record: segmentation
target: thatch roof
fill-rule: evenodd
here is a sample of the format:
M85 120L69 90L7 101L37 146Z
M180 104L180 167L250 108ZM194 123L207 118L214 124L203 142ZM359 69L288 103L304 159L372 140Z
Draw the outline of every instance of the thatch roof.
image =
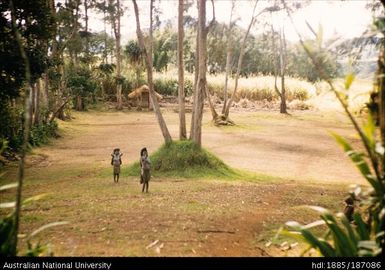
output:
M142 85L142 86L132 91L128 96L129 99L137 98L140 97L143 92L149 92L149 87L146 85ZM155 91L155 93L157 97L159 100L163 99L163 96Z

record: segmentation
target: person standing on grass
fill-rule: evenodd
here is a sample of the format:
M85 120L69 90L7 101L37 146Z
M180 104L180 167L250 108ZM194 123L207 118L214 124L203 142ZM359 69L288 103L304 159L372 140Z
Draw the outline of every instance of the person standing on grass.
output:
M151 176L151 162L148 156L148 152L146 148L143 148L140 153L140 158L141 174L141 178L140 183L143 184L142 191L143 193L146 188L146 193L148 193L149 183Z
M112 158L111 161L111 165L113 165L113 172L114 182L118 184L120 172L120 167L122 163L121 157L123 154L124 153L120 153L120 149L119 148L115 148L113 151L112 155L111 153Z

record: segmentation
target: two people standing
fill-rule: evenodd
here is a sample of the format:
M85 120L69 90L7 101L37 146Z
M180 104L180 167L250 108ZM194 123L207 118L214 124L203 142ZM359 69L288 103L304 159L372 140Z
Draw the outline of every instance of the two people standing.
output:
M140 161L139 161L141 169L140 182L143 186L142 191L143 193L146 189L146 193L148 192L150 177L151 179L151 162L149 158L147 149L143 148L140 152ZM120 172L120 167L122 163L121 156L122 158L123 153L121 153L119 148L115 148L112 154L111 165L113 165L113 170L114 182L118 184Z

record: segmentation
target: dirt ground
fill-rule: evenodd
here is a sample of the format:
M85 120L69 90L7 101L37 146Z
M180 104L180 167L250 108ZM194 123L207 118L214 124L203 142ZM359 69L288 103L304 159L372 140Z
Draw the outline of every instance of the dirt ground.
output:
M237 126L217 128L211 124L209 114L205 113L203 132L203 145L231 166L261 174L261 179L257 181L198 179L175 179L153 178L150 184L150 194L140 193L139 177L127 177L124 167L138 159L140 149L145 146L151 152L157 149L163 142L154 114L150 112L124 112L91 111L82 113L74 113L72 121L60 123L61 138L52 141L49 145L35 149L28 159L29 165L26 175L25 197L48 192L47 197L26 207L21 222L23 233L27 233L49 222L68 220L69 224L47 230L40 239L42 243L49 242L54 255L75 256L267 256L298 255L303 247L290 240L269 244L276 230L287 221L296 220L304 223L314 221L318 216L303 205L315 204L337 210L342 210L342 199L346 194L348 184L363 183L359 175L328 132L332 131L348 137L357 146L358 141L351 126L342 114L324 114L317 112L295 112L289 116L270 111L248 112L238 112L231 115ZM114 147L119 147L124 154L122 174L119 184L113 184L110 165L110 155ZM178 135L178 114L169 109L164 115L172 134ZM9 169L0 183L10 182L15 176L15 169Z

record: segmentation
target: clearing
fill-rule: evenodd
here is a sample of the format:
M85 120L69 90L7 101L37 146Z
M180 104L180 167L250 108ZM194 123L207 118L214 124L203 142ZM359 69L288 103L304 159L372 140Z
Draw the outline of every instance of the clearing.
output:
M271 111L245 112L233 112L232 119L239 125L231 127L215 127L210 123L209 113L205 114L202 139L204 147L233 167L257 173L254 181L210 179L153 178L150 183L150 194L142 194L138 177L128 177L125 170L129 164L138 160L140 148L146 146L150 153L164 143L153 112L145 112L93 110L84 113L73 113L74 119L68 122L60 122L60 138L43 147L37 148L29 155L24 192L25 197L44 193L48 193L46 197L27 206L22 213L21 232L28 233L47 223L57 221L69 221L68 225L52 228L39 235L41 243L49 243L54 255L61 256L269 256L298 255L302 248L302 244L285 251L289 246L279 246L282 240L266 247L278 228L288 221L310 222L317 219L317 215L303 205L318 205L338 211L343 209L342 201L351 183L363 183L358 173L328 132L333 131L345 136L357 146L358 140L353 129L343 114L337 113L328 114L311 111L296 111L290 116ZM119 147L124 154L121 178L118 184L113 183L110 155L114 147ZM173 136L178 134L178 114L170 110L164 110L164 116ZM0 181L1 185L16 180L16 167L10 167ZM3 199L11 200L15 194L8 192ZM21 240L20 249L25 249L25 242ZM296 241L285 239L290 244Z

